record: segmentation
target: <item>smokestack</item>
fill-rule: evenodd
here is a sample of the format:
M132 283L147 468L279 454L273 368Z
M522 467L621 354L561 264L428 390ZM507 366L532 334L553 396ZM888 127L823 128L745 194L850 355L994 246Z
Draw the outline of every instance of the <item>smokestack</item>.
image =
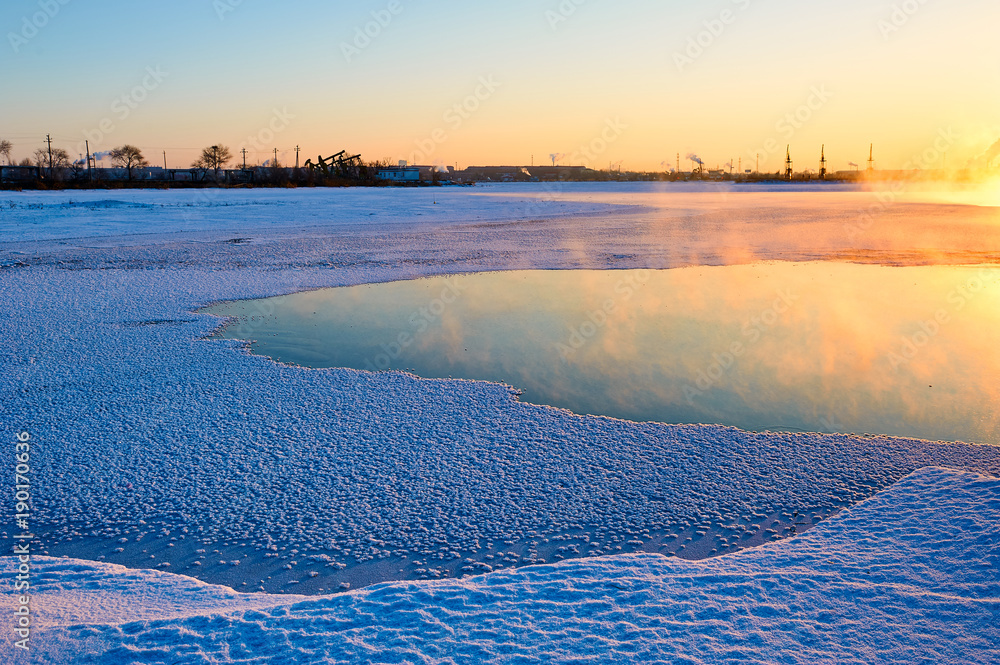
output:
M984 167L989 168L994 160L1000 155L1000 140L999 140L991 146L988 150L981 155L978 159Z
M697 155L693 153L688 153L686 158L692 162L692 175L696 172L703 173L704 171L704 163L702 159ZM694 164L698 164L698 169L695 168Z

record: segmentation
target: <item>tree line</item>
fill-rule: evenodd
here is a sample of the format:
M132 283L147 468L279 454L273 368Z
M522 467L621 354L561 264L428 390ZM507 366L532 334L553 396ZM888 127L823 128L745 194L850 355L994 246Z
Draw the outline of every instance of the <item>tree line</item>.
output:
M362 163L358 171L347 177L332 177L328 174L321 174L305 169L297 169L291 174L276 160L272 160L268 166L249 167L240 171L252 172L254 182L277 185L292 184L315 185L336 184L341 180L357 180L374 182L377 170L388 164L388 159L368 164ZM83 159L73 161L67 151L61 148L38 148L30 158L25 158L15 165L11 159L12 143L8 140L0 139L0 157L4 158L9 165L47 170L53 180L67 174L75 180L84 175L87 165ZM139 147L125 143L106 152L113 167L124 170L128 181L132 182L136 174L151 165ZM211 173L217 182L220 171L233 161L233 154L229 147L220 143L203 148L198 158L191 164L191 168L201 170L203 177Z
M16 166L55 169L70 169L74 166L85 168L84 160L72 161L68 152L61 148L37 148L31 158L24 158ZM151 166L139 148L130 144L124 144L107 152L113 167L126 169L128 180L132 179L134 171ZM226 146L219 144L204 148L199 158L192 163L191 167L207 170L218 171L232 160L231 150ZM0 154L10 166L14 166L11 156L13 145L9 140L0 139Z

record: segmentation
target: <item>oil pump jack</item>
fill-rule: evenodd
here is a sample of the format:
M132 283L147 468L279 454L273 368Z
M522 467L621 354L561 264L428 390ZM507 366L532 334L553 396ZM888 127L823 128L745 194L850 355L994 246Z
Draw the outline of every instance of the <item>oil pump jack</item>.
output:
M310 159L306 160L305 167L315 171L319 171L326 176L334 176L352 179L359 179L362 167L361 160L361 155L345 156L346 150L341 151L329 157L324 158L320 155L315 163Z

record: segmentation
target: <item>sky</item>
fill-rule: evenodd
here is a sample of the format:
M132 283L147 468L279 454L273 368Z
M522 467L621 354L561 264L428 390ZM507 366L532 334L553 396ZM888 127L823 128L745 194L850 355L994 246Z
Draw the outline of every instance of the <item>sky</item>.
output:
M297 145L301 161L345 149L369 159L459 165L579 164L601 169L662 170L674 167L680 152L682 170L690 170L690 153L712 167L755 168L779 170L788 144L797 170L817 167L822 145L833 171L865 165L871 143L878 168L962 166L1000 139L1000 6L994 0L704 0L560 0L485 2L378 0L372 2L229 0L176 0L155 3L130 0L6 0L0 7L0 138L10 139L19 160L43 145L46 134L75 157L84 152L86 138L95 153L126 143L140 146L151 163L187 168L204 145L227 144L240 162L261 163L277 154L281 163L294 164Z

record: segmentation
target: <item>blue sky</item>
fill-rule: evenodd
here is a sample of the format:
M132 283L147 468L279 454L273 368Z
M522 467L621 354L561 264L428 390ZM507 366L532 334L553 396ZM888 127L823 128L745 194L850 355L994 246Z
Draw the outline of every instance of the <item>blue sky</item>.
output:
M952 129L952 163L975 156L1000 136L1000 47L994 35L1000 12L995 3L977 0L794 2L786 0L714 0L705 2L576 0L502 3L438 2L266 2L262 0L178 0L163 3L71 0L7 0L0 9L3 98L0 102L0 136L12 139L17 156L29 155L47 132L73 153L86 135L102 150L128 141L184 167L200 147L217 142L250 149L252 162L267 159L276 147L287 161L295 144L308 156L348 148L371 158L425 157L420 161L446 163L539 163L555 152L597 167L621 160L626 168L655 168L693 151L714 165L740 156L746 161L768 143L781 146L777 157L765 150L764 163L776 169L788 142L802 161L812 160L823 142L835 169L866 156L868 143L875 142L881 167L898 167L929 147L942 130ZM615 118L624 129L596 153L587 150ZM358 31L367 28L375 37L353 44ZM820 103L811 98L817 86L829 92ZM34 34L25 21L45 24Z

